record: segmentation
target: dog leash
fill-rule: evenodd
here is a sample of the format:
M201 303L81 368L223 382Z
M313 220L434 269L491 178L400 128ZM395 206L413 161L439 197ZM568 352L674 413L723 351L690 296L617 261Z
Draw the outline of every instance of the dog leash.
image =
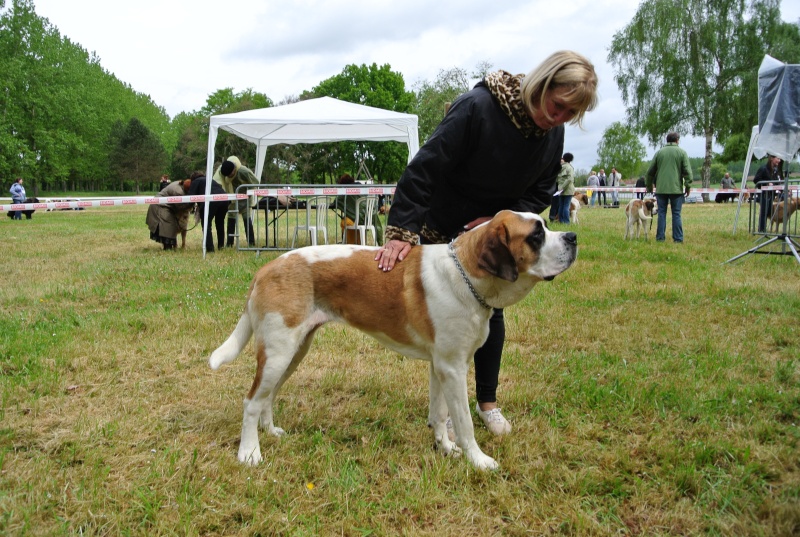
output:
M473 286L457 257L453 245L452 240L448 245L449 254L452 258L462 277L472 294L482 307L489 310L494 309L489 305L487 304L485 300L481 297Z

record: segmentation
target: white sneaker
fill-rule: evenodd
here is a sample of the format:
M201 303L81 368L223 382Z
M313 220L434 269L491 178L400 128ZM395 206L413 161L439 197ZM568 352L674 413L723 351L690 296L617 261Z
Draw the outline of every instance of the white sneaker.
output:
M484 412L480 408L479 404L476 402L476 411L483 421L486 427L492 434L497 435L509 434L511 432L512 428L510 424L504 417L501 412L500 408L495 408Z

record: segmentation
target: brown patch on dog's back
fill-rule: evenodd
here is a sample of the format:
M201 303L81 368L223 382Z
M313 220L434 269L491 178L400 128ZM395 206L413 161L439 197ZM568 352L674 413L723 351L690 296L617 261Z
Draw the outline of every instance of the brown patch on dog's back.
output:
M258 297L253 303L259 316L269 313L280 313L287 327L295 327L306 320L316 308L342 318L354 327L367 332L382 332L401 344L411 343L410 328L432 342L434 338L432 322L428 311L420 275L422 249L414 248L406 259L396 265L392 271L386 272L378 269L374 250L355 250L351 256L310 261L300 253L282 256L262 267L254 278L252 294Z
M422 248L413 248L407 258L396 264L392 271L385 272L377 268L374 250L356 250L350 258L316 262L311 266L314 283L314 293L319 301L319 307L341 317L354 327L367 332L382 332L401 344L412 343L408 327L431 341L434 337L431 320L427 307L421 280L421 270Z

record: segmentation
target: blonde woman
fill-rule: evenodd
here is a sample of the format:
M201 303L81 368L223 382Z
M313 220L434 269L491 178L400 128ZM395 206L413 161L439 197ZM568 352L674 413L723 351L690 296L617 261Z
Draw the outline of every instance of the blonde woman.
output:
M387 271L403 260L414 245L421 243L443 243L487 220L502 209L539 213L549 206L556 188L556 177L561 169L565 123L580 125L586 112L594 109L597 103L597 78L593 65L583 55L570 51L560 51L553 54L527 75L514 75L504 71L490 73L470 91L456 99L438 127L409 164L398 183L386 229L386 245L377 253L378 268ZM474 356L478 413L492 434L508 434L512 427L498 409L496 396L501 358L505 334L502 309L495 309L490 322L490 334L483 347Z

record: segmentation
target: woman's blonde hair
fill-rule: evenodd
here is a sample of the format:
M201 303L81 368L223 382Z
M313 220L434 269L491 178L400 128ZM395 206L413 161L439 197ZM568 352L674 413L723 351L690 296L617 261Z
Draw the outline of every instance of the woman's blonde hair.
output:
M520 87L521 97L525 107L529 113L540 109L548 120L552 119L547 112L545 102L548 91L560 88L569 88L562 96L565 104L576 111L575 117L569 123L582 127L582 121L586 112L594 109L598 103L597 92L597 86L598 80L593 65L587 58L573 51L559 51L554 53L524 77Z

